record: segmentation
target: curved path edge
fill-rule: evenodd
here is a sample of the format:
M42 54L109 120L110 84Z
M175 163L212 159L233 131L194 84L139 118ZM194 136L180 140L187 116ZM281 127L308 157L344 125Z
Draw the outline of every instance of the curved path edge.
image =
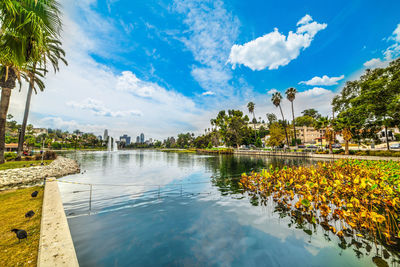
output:
M64 210L57 182L54 178L50 180L46 181L44 193L41 224L38 257L38 267L57 266L69 266L74 267L79 265L67 220Z
M388 160L396 161L400 161L400 157L392 157L370 156L349 155L327 154L317 154L313 153L293 152L273 152L269 151L251 150L235 150L233 154L252 155L256 156L285 157L292 157L313 158L317 158L333 160L342 159L348 159L371 160L383 160L390 161Z

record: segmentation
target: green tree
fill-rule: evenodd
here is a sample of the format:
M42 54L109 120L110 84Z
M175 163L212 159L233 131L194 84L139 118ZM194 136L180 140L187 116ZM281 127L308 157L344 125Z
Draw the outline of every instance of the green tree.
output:
M309 116L315 119L317 119L321 117L321 116L318 111L312 108L313 109L307 109L301 112L303 116Z
M261 146L262 148L262 142L260 137L257 137L255 144L255 146L260 148Z
M282 95L278 92L275 92L272 96L271 100L273 104L277 107L279 107L283 121L285 121L285 120L281 106ZM289 146L290 148L289 141L287 133L286 126L284 123L284 130L286 138L286 142L289 149Z
M190 133L185 133L187 134L180 133L182 134L178 134L178 137L176 142L178 147L182 148L191 146L192 141L192 137Z
M339 116L350 116L352 122L357 122L357 126L363 127L359 130L363 133L364 137L368 134L374 134L384 126L387 149L390 150L388 135L388 127L392 127L400 124L400 58L391 62L387 68L377 68L373 70L367 69L360 79L356 81L347 82L340 94L333 99L332 103L334 110L339 112Z
M292 122L293 126L293 129L295 144L297 148L297 140L295 124L295 120L294 111L293 102L294 102L297 91L295 88L291 87L286 90L286 94L287 98L291 103L292 116L293 120Z
M272 123L273 123L277 121L277 116L273 113L267 113L266 115L268 122L269 127Z
M308 115L302 115L304 116L300 116L295 119L295 124L298 126L303 126L312 127L314 125L315 119L312 117Z
M279 123L275 122L270 126L270 136L267 142L267 145L273 147L277 147L282 146L285 140L285 132L283 128Z
M235 145L238 149L241 144L243 135L243 130L246 130L249 119L247 115L243 116L243 112L239 110L228 110L227 125L227 141L228 139L230 145Z

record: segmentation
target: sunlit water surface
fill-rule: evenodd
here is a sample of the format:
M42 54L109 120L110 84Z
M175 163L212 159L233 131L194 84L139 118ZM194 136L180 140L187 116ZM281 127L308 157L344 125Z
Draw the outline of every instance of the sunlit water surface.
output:
M319 227L296 225L290 217L285 217L274 211L274 205L259 206L240 190L237 184L241 173L259 170L268 166L280 167L287 165L305 165L316 164L314 160L290 158L267 158L225 155L219 156L134 150L114 152L82 152L66 154L81 163L82 173L65 177L60 180L59 184L72 236L80 265L85 266L373 266L374 252L356 251L351 247L344 249L338 246L339 240L332 234L328 234ZM84 183L93 184L90 202L90 186ZM64 183L68 181L83 184Z

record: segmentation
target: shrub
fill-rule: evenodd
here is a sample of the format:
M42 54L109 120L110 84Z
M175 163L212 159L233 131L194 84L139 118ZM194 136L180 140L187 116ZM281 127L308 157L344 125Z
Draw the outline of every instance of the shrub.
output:
M345 150L343 149L339 149L337 150L333 150L334 154L344 154Z
M57 158L57 154L53 151L46 151L44 154L43 159L46 160L53 160Z
M398 151L373 151L367 150L365 151L359 151L355 152L356 155L363 156L373 156L390 157L400 157L400 152Z
M15 159L17 156L17 154L12 152L7 152L9 153L4 153L4 157L6 161L10 161Z

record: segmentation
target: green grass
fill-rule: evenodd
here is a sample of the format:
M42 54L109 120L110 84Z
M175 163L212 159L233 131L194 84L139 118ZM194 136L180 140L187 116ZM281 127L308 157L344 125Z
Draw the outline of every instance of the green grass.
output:
M162 149L159 151L166 152L182 153L196 153L196 150L190 149Z
M229 148L217 148L213 147L215 148L197 149L197 152L204 153L210 153L227 154L233 154L234 150L235 149Z
M10 161L0 165L0 170L13 169L18 168L31 167L31 163L32 164L33 164L32 166L40 166L41 164L41 160L36 160L32 161ZM50 164L53 160L43 160L44 164L46 165Z
M40 227L43 198L43 187L39 186L27 188L0 192L0 266L36 266L40 234ZM19 243L15 233L10 230L14 228L26 230L28 234L28 238L23 240ZM30 210L34 210L35 214L32 218L28 219L23 215ZM36 190L40 192L35 199L31 197L31 193Z

